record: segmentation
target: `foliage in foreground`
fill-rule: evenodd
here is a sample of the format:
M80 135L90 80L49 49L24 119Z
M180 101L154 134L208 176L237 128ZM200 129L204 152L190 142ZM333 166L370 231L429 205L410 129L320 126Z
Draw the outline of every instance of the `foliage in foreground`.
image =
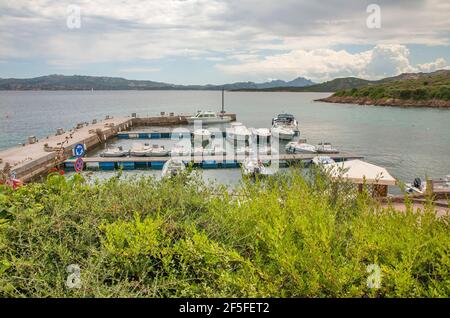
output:
M436 218L431 205L427 205L423 213L413 213L410 207L405 213L395 212L392 207L383 208L372 201L366 193L358 194L347 184L328 180L316 172L307 177L293 171L288 174L260 182L245 182L231 193L226 187L205 185L198 177L183 175L175 179L158 181L152 178L125 180L116 177L107 181L88 184L79 174L69 179L54 174L44 183L31 184L14 191L4 188L0 192L0 297L185 297L265 296L280 297L446 297L450 296L450 242L448 217ZM66 282L69 274L66 270L71 263L80 266L81 288L68 288ZM369 264L377 264L381 269L381 284L379 289L367 287Z

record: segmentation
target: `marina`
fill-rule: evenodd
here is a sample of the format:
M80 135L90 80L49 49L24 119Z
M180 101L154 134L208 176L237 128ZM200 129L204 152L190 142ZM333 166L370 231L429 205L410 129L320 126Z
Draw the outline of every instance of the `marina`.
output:
M50 169L65 162L65 160L73 155L73 148L78 144L82 144L87 152L115 137L122 138L171 138L170 128L166 127L187 124L186 118L190 116L189 114L177 115L170 113L161 112L160 116L148 117L137 117L135 113L128 117L117 117L107 116L102 120L95 119L90 122L83 122L79 123L72 129L66 132L60 128L58 128L55 135L39 139L33 136L29 137L27 142L6 150L0 151L0 170L3 174L9 176L12 172L15 177L25 182L30 181L44 174ZM127 131L135 126L164 126L157 132L144 133ZM231 118L236 118L236 114L227 114Z
M116 117L107 116L102 120L79 123L72 129L66 132L61 129L57 130L55 135L40 139L31 136L27 143L0 152L0 168L5 176L12 175L24 182L30 181L44 174L54 167L62 165L69 170L75 168L74 148L78 145L82 145L87 154L83 156L84 168L107 170L120 168L129 170L142 168L159 169L171 158L176 157L187 164L191 163L198 167L206 169L239 167L246 158L252 156L266 163L276 163L284 166L300 162L310 163L316 154L310 153L291 154L279 153L270 154L270 147L264 146L254 153L253 149L247 146L238 148L231 153L226 153L222 146L214 145L211 151L206 148L178 149L181 147L173 147L174 154L169 156L170 150L158 145L135 145L129 150L118 147L108 148L98 156L90 156L89 152L104 144L112 138L125 139L176 139L190 138L193 143L207 143L213 140L212 136L223 137L235 142L242 138L244 142L248 142L252 134L246 127L239 123L231 126L239 128L229 135L230 128L223 131L211 129L214 134L205 129L195 130L190 127L177 127L188 115L178 115L161 112L160 116L150 117L139 117L134 113L128 117ZM330 155L336 162L353 159L360 159L364 157L346 152L338 152ZM150 124L153 128L145 130L139 128ZM228 114L230 118L236 119L236 114ZM258 134L254 134L255 139L260 140ZM265 134L269 137L267 128Z
M280 137L279 129L294 130L290 125L294 122L295 135L300 135L297 122L291 114L282 114L272 120L279 123L273 125L272 129L262 128L247 128L244 124L236 122L236 114L227 114L230 123L220 127L207 125L203 126L196 123L189 125L186 119L196 117L188 114L177 115L173 113L160 112L159 116L141 117L134 113L127 117L113 117L108 115L102 120L95 119L90 122L81 122L68 131L58 128L55 135L40 139L30 135L27 143L0 152L0 168L3 178L12 178L21 182L29 182L43 176L55 167L77 172L85 169L90 171L135 170L149 169L154 170L162 170L176 162L183 166L191 165L200 169L216 169L243 168L243 174L249 175L273 173L268 167L285 167L293 165L339 166L341 162L351 168L354 175L345 177L352 182L360 185L371 174L371 183L381 196L387 196L387 186L397 185L397 181L392 176L389 182L379 182L372 171L382 171L389 174L384 168L360 161L364 156L339 150L327 142L321 142L316 146L306 143L306 139L302 137L289 142L294 136ZM110 140L136 140L131 147L111 144ZM154 144L159 140L169 140L178 144ZM198 112L196 116L209 116L209 112ZM153 140L153 145L146 142L136 142L139 140ZM76 153L81 146L81 154Z

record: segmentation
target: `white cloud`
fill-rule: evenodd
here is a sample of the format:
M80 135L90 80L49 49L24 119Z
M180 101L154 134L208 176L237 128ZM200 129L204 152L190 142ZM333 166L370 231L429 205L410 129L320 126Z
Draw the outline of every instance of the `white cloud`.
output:
M242 74L242 79L246 79L249 74L281 78L288 76L307 75L317 80L339 76L354 76L378 77L410 70L430 70L443 67L447 64L443 59L411 67L405 45L412 44L439 45L450 45L450 22L448 14L450 8L448 0L377 0L382 12L382 29L366 28L367 6L372 0L341 0L338 5L335 0L312 1L308 0L287 0L283 1L261 0L150 0L146 1L134 0L111 1L107 0L63 0L59 1L41 0L0 1L0 59L31 59L65 69L75 69L79 66L105 62L131 62L135 65L136 61L183 57L221 62L217 67L229 74ZM78 4L81 8L81 28L71 30L66 27L66 9L69 4ZM350 53L344 50L333 50L335 46L343 47L357 44L373 45L375 49L360 53ZM395 46L390 43L403 44Z
M159 68L147 67L132 67L128 68L124 68L119 70L120 72L129 73L150 73L159 72L160 70Z
M430 72L441 69L447 69L450 67L449 66L444 58L438 58L433 62L421 64L417 65L417 69L423 72Z
M275 76L279 78L293 78L299 76L304 76L318 82L338 77L354 76L371 79L376 79L384 77L397 75L401 73L420 71L431 71L447 66L445 60L439 59L434 62L415 66L411 65L409 58L409 50L404 45L393 45L381 44L376 46L372 49L364 52L352 54L344 50L337 51L330 49L294 50L288 53L269 56L260 59L256 61L228 64L223 63L215 66L222 71L231 74L251 74L258 78L265 78L269 76Z

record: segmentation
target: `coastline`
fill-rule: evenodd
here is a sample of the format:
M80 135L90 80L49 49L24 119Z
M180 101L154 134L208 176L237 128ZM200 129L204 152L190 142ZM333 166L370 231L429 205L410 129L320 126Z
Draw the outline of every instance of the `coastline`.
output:
M361 105L384 106L402 107L406 108L413 107L441 108L450 109L450 101L432 99L434 100L405 100L392 98L376 99L364 98L348 96L332 96L334 95L328 97L314 100L316 101L332 103L353 104Z

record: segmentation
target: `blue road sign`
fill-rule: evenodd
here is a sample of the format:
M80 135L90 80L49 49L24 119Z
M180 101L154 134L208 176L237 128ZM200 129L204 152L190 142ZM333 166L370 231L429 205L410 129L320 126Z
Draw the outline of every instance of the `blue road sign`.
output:
M82 157L85 153L85 148L83 144L77 144L74 148L74 155L77 157Z

